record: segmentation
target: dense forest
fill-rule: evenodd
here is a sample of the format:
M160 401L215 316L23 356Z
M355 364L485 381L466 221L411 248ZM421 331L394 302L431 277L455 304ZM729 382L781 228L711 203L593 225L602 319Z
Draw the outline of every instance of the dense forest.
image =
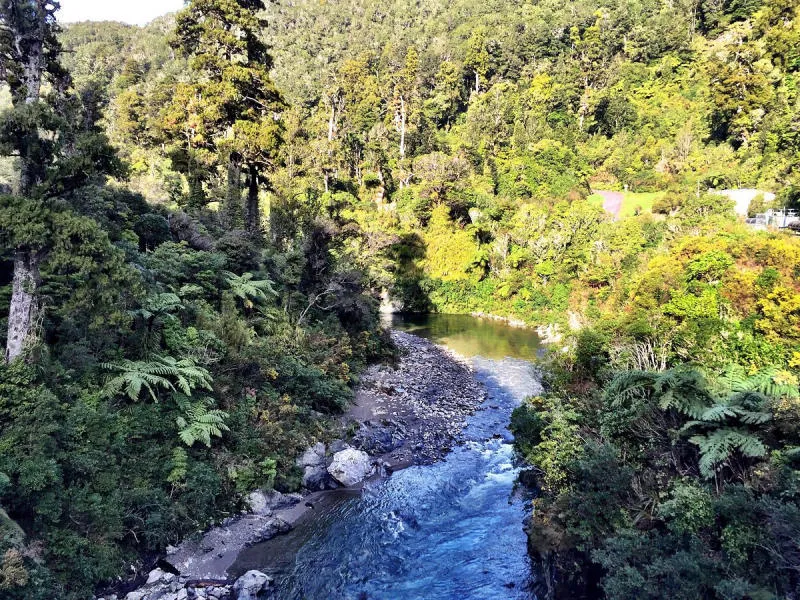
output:
M529 529L530 549L554 597L729 599L797 598L800 587L800 239L789 230L758 230L744 223L723 189L755 188L748 213L800 206L800 3L796 0L400 0L378 3L367 0L192 0L183 11L143 27L91 22L59 27L55 2L31 0L0 2L0 74L6 83L0 125L0 326L8 348L0 376L0 597L12 599L84 598L177 540L235 512L254 488L294 491L301 486L295 456L328 432L328 424L347 404L364 365L395 353L378 317L378 305L419 312L491 313L547 328L553 343L545 365L548 391L516 410L512 427L538 493ZM611 215L600 191L621 201Z

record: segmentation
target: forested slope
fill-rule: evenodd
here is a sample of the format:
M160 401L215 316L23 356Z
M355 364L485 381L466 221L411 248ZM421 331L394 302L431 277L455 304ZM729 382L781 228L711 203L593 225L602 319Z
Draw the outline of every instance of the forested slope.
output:
M294 460L308 445L330 434L329 422L351 401L353 384L366 362L391 353L391 345L380 328L367 277L345 245L359 230L310 206L281 234L265 239L259 206L245 206L248 195L241 189L235 223L209 211L187 210L155 196L150 203L126 184L131 162L121 159L108 139L124 140L134 149L137 141L99 123L110 96L119 100L140 73L120 70L128 60L141 60L145 74L182 73L199 62L189 34L180 50L168 46L166 32L174 30L174 20L133 35L129 27L106 23L96 35L88 30L75 51L63 54L56 38L58 28L50 3L34 3L17 12L13 3L0 6L0 23L27 43L14 45L8 36L1 39L3 74L11 89L11 106L0 116L0 143L13 168L0 200L0 276L3 334L8 343L0 375L0 593L3 599L89 598L101 587L148 571L165 547L245 508L243 498L254 489L298 490L303 475ZM259 78L258 102L283 104L259 61L269 60L265 48L251 41L246 53L254 59L245 74ZM275 123L273 113L238 105L236 119L263 134ZM259 23L251 10L237 7L204 33L213 37L229 18L250 31ZM243 51L240 40L227 38L227 54ZM60 66L58 58L71 60L75 77ZM257 194L263 184L253 180L247 187ZM189 29L197 15L188 15L185 24Z
M777 194L773 207L798 206L800 25L797 0L516 2L467 0L278 2L195 0L180 17L165 17L144 28L84 22L57 33L69 78L52 64L35 119L18 98L0 122L0 149L18 165L0 204L4 307L12 303L12 274L30 273L40 312L25 355L0 370L0 502L7 513L0 590L13 598L86 597L95 584L114 578L142 551L153 551L233 510L242 494L255 487L297 488L293 457L310 439L326 435L325 418L345 405L358 368L387 351L374 314L380 294L408 310L495 313L558 329L548 394L519 409L514 424L520 451L533 465L541 493L531 530L531 551L565 584L566 596L605 594L609 598L793 598L798 592L797 389L800 372L800 239L786 231L754 231L733 214L732 203L712 189L752 187ZM620 192L627 216L614 219L591 191ZM31 186L16 177L34 159L47 168ZM750 209L759 213L770 205L757 195Z

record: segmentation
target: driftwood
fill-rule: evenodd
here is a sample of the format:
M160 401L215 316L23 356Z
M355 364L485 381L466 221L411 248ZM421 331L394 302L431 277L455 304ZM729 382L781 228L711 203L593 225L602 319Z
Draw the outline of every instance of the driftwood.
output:
M193 588L217 587L221 587L231 585L233 581L226 579L197 579L193 580L188 580L184 585L184 587L188 588L195 587Z

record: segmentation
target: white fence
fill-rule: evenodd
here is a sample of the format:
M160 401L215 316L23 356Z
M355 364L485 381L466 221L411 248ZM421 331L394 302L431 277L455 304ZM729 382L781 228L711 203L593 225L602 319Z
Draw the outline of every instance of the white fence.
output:
M783 229L794 223L800 223L800 215L796 209L785 209L775 210L771 209L763 213L759 213L753 218L746 219L746 223L758 228L775 227Z

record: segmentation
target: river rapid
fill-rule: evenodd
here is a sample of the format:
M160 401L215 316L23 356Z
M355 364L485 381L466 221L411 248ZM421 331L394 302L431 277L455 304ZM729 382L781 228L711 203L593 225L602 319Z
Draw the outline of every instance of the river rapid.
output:
M477 378L487 389L487 398L478 411L468 419L463 442L442 461L426 466L414 466L367 483L360 495L335 494L314 508L313 515L289 534L245 550L231 570L233 575L255 568L276 577L276 597L286 600L509 600L533 598L532 575L523 527L530 510L530 499L515 485L520 466L515 463L511 435L507 428L512 410L526 397L542 391L532 363L540 347L536 333L469 317L434 315L423 318L395 318L391 326L430 339L469 359Z

